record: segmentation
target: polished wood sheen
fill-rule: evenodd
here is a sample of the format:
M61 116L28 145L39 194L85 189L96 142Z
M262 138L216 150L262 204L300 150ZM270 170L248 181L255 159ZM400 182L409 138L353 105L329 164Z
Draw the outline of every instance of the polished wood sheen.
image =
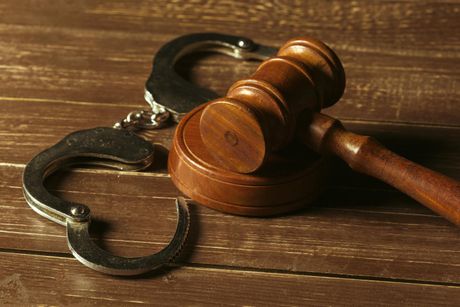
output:
M347 72L347 88L341 101L323 112L340 119L348 130L372 136L403 156L460 180L460 34L458 30L460 2L431 0L357 1L332 0L228 1L187 0L91 1L16 0L0 2L0 68L0 306L215 306L224 305L257 306L458 306L460 299L460 229L410 198L383 183L353 171L340 161L336 161L328 189L309 208L274 218L251 218L226 214L200 205L191 205L190 237L177 263L170 268L137 279L109 277L87 268L71 257L62 226L38 216L24 201L21 188L24 166L31 158L73 131L111 125L131 111L146 107L143 97L143 87L151 68L152 57L164 43L183 34L208 31L247 36L257 42L279 47L288 38L305 33L323 39L339 54ZM180 194L167 173L166 160L176 126L150 131L144 135L158 146L153 166L144 172L134 173L92 168L71 169L49 178L47 185L53 193L65 199L90 205L93 216L91 231L96 241L113 253L134 257L160 250L174 233L176 214L173 199ZM211 54L186 57L177 66L180 74L195 84L214 90L223 97L231 83L251 75L259 64Z
M343 159L355 170L375 177L395 187L449 220L455 224L460 226L460 183L454 180L409 161L393 153L371 138L358 135L345 131L339 121L315 112L322 107L331 105L339 100L345 87L344 72L340 61L333 51L322 43L309 37L289 40L279 51L277 56L263 62L250 78L238 81L229 89L227 96L209 103L204 110L200 122L200 133L203 141L209 152L223 168L244 174L248 174L262 169L270 155L293 141L301 141L317 152L328 155L333 154Z
M301 112L319 110L323 107L331 106L342 96L345 86L345 75L341 62L332 50L322 42L309 37L305 37L291 40L281 47L276 57L264 61L250 78L239 81L231 86L226 96L211 103L203 112L200 123L200 129L203 141L206 146L223 167L241 173L248 173L256 171L263 165L270 152L284 147L291 142L295 134L297 118Z
M203 144L199 132L199 123L205 104L190 112L180 123L176 130L171 150L169 156L168 166L169 172L174 183L181 191L199 203L208 207L231 214L254 216L262 216L273 215L288 212L302 207L316 199L319 194L324 190L330 171L330 165L328 157L318 155L301 144L293 144L288 148L270 156L266 162L264 168L253 174L241 174L221 168L217 162Z
M325 154L333 154L344 160L354 170L377 178L397 188L460 227L460 183L457 181L412 162L392 152L371 137L359 135L345 130L339 121L321 113L313 113L311 121L305 121L298 134L300 140L308 144L317 152Z

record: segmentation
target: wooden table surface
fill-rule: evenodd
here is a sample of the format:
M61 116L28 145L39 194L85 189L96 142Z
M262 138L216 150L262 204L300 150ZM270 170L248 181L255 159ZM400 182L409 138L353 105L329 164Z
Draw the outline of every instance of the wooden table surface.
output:
M130 111L144 107L143 86L150 71L152 57L162 44L180 35L195 32L211 31L247 36L261 43L278 47L289 38L305 34L324 40L339 54L347 74L347 87L343 100L324 112L341 118L350 130L371 135L401 155L460 180L460 1L454 1L262 1L100 1L2 0L0 7L0 305L18 304L69 305L272 305L460 305L460 233L459 229L392 188L373 179L353 173L342 163L337 163L336 175L328 190L313 206L289 215L264 219L230 216L193 204L191 235L181 256L168 268L137 278L110 277L88 269L72 257L66 245L65 228L39 216L28 207L23 197L21 176L26 163L37 153L52 145L72 131L99 126L110 126ZM179 193L171 182L166 170L166 152L160 153L155 164L144 173L122 173L110 170L78 168L53 175L47 185L56 195L87 204L94 214L93 231L96 240L108 250L126 256L145 255L161 249L174 232L176 215L173 200ZM178 68L188 79L223 94L231 83L250 74L257 62L239 62L224 56L200 55L181 60ZM148 133L147 138L168 148L174 127Z

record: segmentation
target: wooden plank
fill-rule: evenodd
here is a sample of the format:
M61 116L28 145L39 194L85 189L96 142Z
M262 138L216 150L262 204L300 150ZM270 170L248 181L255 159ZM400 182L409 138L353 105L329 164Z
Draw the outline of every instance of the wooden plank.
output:
M73 131L103 126L109 127L126 116L131 111L143 108L137 107L112 105L108 106L103 104L47 101L33 101L27 100L6 100L0 101L3 111L0 116L0 162L9 163L26 163L39 152L51 146ZM173 131L173 127L168 129L152 130L145 134L147 138L155 142L169 146Z
M116 121L126 116L131 111L136 107L85 103L56 101L10 100L0 101L3 111L0 115L0 163L25 164L37 153L51 146L68 134L76 130L87 129L100 126L111 126ZM412 126L404 124L363 122L355 120L351 121L345 121L346 127L352 131L373 136L394 151L417 162L454 177L459 176L460 158L460 129L453 127L442 127L426 125L420 125ZM169 148L175 127L162 129L149 131L143 134L153 142ZM165 158L159 151L159 160L154 169L158 170ZM164 172L166 163L162 167Z
M265 3L240 2L219 2L209 6L206 1L173 6L167 1L144 1L134 9L128 1L113 2L93 1L82 6L64 1L52 2L44 1L39 7L30 1L3 2L0 7L4 15L0 27L0 49L2 70L0 87L3 97L24 97L139 105L142 101L142 89L150 69L152 54L165 42L180 34L201 31L218 31L246 35L265 43L279 46L286 39L306 33L329 42L343 60L348 76L348 88L342 101L328 111L332 114L347 118L456 125L460 122L459 95L456 85L460 81L459 66L458 4L433 1L422 3L414 1L370 2L362 0L349 3L341 1L316 1L312 3L281 1L275 6ZM241 63L220 57L196 58L183 62L183 72L199 83L223 93L232 81L247 75L255 69L256 63ZM197 62L203 66L199 70L187 68ZM277 20L272 17L274 11L283 12Z
M180 262L242 267L254 269L274 269L290 272L310 272L366 276L382 278L460 283L460 242L459 229L398 193L382 190L333 189L317 202L315 206L291 215L261 219L230 216L196 205L192 206L192 219L191 236ZM89 170L61 174L49 182L49 188L62 197L89 205L93 212L96 237L108 250L128 256L145 255L161 248L171 238L175 225L173 199L178 193L168 178L152 174L139 176ZM0 194L4 195L0 203L0 248L16 250L68 253L64 228L41 217L25 205L20 186L21 167L0 167Z
M460 287L439 285L405 283L318 276L303 275L203 267L190 267L172 268L159 274L151 274L146 278L134 279L105 276L84 267L73 259L49 256L0 253L0 304L5 305L17 304L26 305L94 305L109 304L113 306L148 305L174 306L181 305L226 305L295 306L309 305L324 306L350 304L387 306L392 305L440 306L456 306L460 301Z

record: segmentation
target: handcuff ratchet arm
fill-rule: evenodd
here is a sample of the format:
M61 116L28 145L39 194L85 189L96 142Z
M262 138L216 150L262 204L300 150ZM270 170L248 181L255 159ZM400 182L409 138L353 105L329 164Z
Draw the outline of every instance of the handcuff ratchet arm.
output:
M176 231L173 239L164 249L157 253L149 256L133 258L126 258L113 255L99 248L91 239L89 234L90 210L87 206L61 199L48 192L44 185L44 180L51 174L62 167L74 164L90 164L101 165L122 170L141 170L148 166L153 160L154 149L153 145L132 132L110 128L96 128L72 133L53 146L34 157L26 166L23 177L23 189L25 198L30 207L39 214L67 228L67 241L72 254L82 263L94 269L108 274L121 275L134 275L149 271L167 263L175 257L182 247L187 236L189 225L189 213L187 205L183 198L177 198L176 203L178 218Z
M200 87L186 80L177 73L175 69L175 65L179 59L186 55L191 53L208 51L224 54L238 59L247 60L264 60L276 54L277 49L269 46L258 44L246 37L229 35L218 33L195 33L181 36L167 43L160 48L154 57L152 70L145 86L145 98L152 108L170 112L174 121L178 122L184 115L197 106L208 101L218 98L219 95L208 89Z

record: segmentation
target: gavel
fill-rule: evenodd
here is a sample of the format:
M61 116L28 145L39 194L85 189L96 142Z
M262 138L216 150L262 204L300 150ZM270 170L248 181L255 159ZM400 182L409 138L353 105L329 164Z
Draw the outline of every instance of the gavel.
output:
M276 56L261 63L255 73L249 78L238 81L231 86L226 95L194 110L180 123L175 136L169 162L169 168L174 182L183 192L201 203L225 212L247 215L268 215L289 211L300 207L302 202L310 202L316 197L324 182L322 174L327 172L328 157L332 155L340 157L354 170L377 178L393 186L444 217L455 224L460 226L460 182L428 169L395 154L370 137L355 134L344 129L340 121L320 113L321 109L335 104L342 97L345 87L345 73L339 58L329 47L320 41L307 37L302 37L290 40L280 48ZM302 148L306 146L320 155L312 158L312 154ZM302 153L309 162L302 163Z

